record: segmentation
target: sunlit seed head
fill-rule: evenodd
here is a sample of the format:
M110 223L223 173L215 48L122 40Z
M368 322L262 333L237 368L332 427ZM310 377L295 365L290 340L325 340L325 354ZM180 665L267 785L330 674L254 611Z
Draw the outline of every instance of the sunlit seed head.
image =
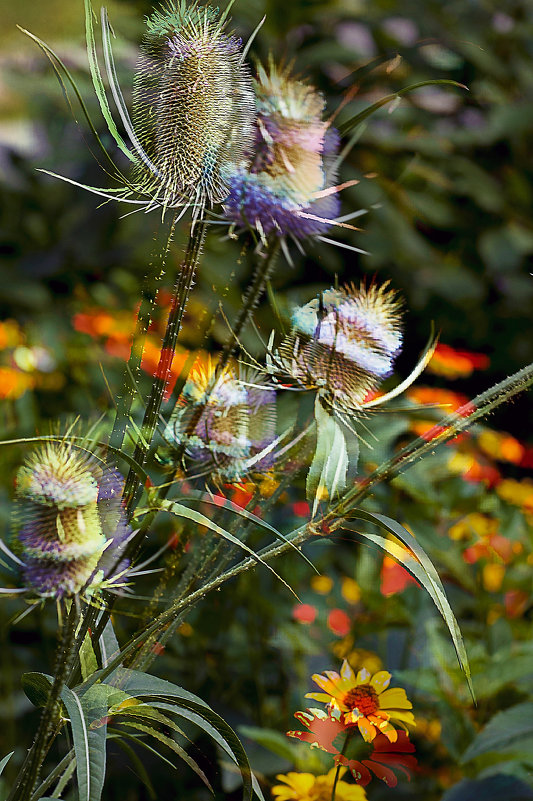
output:
M302 307L298 307L293 313L291 334L281 343L279 351L283 363L291 376L306 386L320 388L333 402L352 409L360 407L369 391L374 389L392 372L394 358L400 350L402 341L400 305L396 294L385 285L379 287L373 284L369 287L349 285L339 289L332 288Z
M252 140L255 103L248 71L241 58L241 40L225 33L214 9L172 0L147 19L147 31L143 39L134 82L133 105L134 127L140 142L159 175L152 180L156 186L164 183L167 204L195 198L218 202L228 195L228 189L223 176L230 166L242 162Z
M334 163L339 142L337 135L322 118L325 100L314 88L292 77L289 69L277 69L271 61L268 70L260 66L254 86L258 109L255 131L255 141L250 166L238 164L228 176L230 193L224 207L226 217L233 222L253 228L266 235L291 236L300 239L319 234L328 229L339 212L339 199L335 192L325 196L320 195L334 180Z
M64 440L41 445L27 458L17 474L14 516L14 545L23 562L22 577L28 589L43 597L64 597L80 592L88 582L92 585L96 571L106 578L111 567L102 565L103 554L113 555L113 563L117 562L130 530L126 523L121 503L123 480L116 470L88 451L74 446Z
M180 401L167 426L165 434L170 444L186 445L186 453L199 469L208 469L224 481L238 481L252 468L248 461L252 460L254 472L267 469L265 461L253 458L274 440L276 424L275 393L255 381L257 377L246 371L239 371L233 366L227 366L214 383L216 364L210 360L206 363L194 368L185 385ZM191 430L200 408L202 413Z

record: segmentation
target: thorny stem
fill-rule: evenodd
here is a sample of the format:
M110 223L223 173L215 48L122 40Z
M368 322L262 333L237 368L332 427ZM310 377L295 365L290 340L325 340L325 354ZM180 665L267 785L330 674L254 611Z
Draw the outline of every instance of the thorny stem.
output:
M446 442L468 427L473 421L533 384L533 363L473 399L469 407L476 410L466 418L464 409L447 416L437 428L439 435L429 443L419 438L402 450L403 458L398 459L385 471L375 470L362 486L350 491L320 520L312 520L295 530L281 543L267 547L257 554L264 561L270 561L302 544L312 536L327 536L342 527L347 522L346 517L350 510L346 505L346 497L351 496L350 508L355 506L354 497L360 500L369 493L372 488L386 478L390 478L411 466L415 460L437 445ZM176 601L150 624L146 625L98 675L90 678L84 686L88 688L97 680L101 681L121 664L125 656L133 652L149 638L166 627L185 609L193 606L227 581L256 566L259 560L249 557L209 581L201 587L184 598Z
M141 292L141 300L129 359L124 371L121 393L116 397L116 414L109 444L113 447L119 449L123 446L127 425L136 388L132 386L132 379L138 384L138 379L146 334L152 319L157 293L157 289L151 291L150 284L152 277L152 270L149 270L144 282ZM158 265L158 273L156 277L156 282L161 280L164 274L167 259L175 228L175 221L173 221L165 244L159 255L149 266Z
M79 606L75 598L63 626L61 641L58 649L55 670L55 677L42 714L38 729L31 747L22 766L21 770L7 801L29 801L44 757L48 748L48 741L55 727L60 707L60 697L73 659L76 630L79 622Z
M166 387L170 378L172 364L182 319L194 280L202 246L205 238L207 224L205 220L201 220L192 226L186 251L172 295L169 314L158 365L149 395L141 429L134 453L134 459L139 465L143 466L158 423L160 411ZM125 484L124 500L127 512L131 513L139 486L139 480L134 470L130 468ZM138 542L135 537L130 551L134 553Z

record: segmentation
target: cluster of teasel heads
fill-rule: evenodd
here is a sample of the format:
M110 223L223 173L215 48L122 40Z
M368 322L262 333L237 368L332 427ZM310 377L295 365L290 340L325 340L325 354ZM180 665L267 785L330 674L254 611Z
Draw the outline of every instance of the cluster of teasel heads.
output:
M315 89L269 61L268 68L258 67L256 79L251 80L239 39L225 31L226 15L195 1L169 0L148 18L134 81L131 119L117 81L110 43L110 26L104 9L101 19L106 73L128 141L124 141L112 118L96 56L90 0L85 0L91 71L104 117L118 145L134 164L133 174L115 194L91 188L100 194L150 210L193 206L193 220L203 214L205 206L222 201L224 218L232 227L251 229L266 246L273 240L316 238L337 221L340 187L333 186L340 138L330 122L324 120L324 99ZM393 360L401 346L400 311L394 291L374 285L331 288L293 312L291 329L258 373L229 363L221 371L211 362L192 369L163 435L180 456L174 467L183 468L186 456L193 464L192 472L224 482L237 482L251 474L275 470L280 456L292 447L276 432L276 395L279 387L313 391L330 418L352 416L378 402L367 398L391 372ZM107 584L121 584L120 552L130 533L121 504L122 478L94 454L63 441L40 446L18 472L15 552L27 587L38 595L60 598ZM327 489L331 498L344 484L337 478ZM317 441L324 425L316 415Z

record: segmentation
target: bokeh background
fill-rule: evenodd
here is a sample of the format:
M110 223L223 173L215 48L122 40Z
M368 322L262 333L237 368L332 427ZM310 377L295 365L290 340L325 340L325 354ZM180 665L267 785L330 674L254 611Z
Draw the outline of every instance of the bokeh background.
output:
M369 252L366 256L319 242L294 255L294 267L279 269L273 283L282 312L335 281L389 280L405 299L406 346L398 364L399 375L407 375L435 324L448 348L422 381L430 401L459 403L533 360L533 223L532 140L533 120L533 3L519 0L430 0L426 2L371 0L246 0L233 7L234 27L246 38L266 13L267 18L251 52L264 62L270 52L323 91L331 114L354 84L359 89L338 120L409 84L430 79L453 79L468 88L424 87L367 120L341 167L340 181L360 180L343 192L343 212L365 209L360 232L335 231L331 237ZM342 655L394 669L418 704L420 723L415 739L422 771L393 791L381 785L370 787L369 798L445 799L449 801L507 796L509 801L532 797L533 731L508 721L498 759L485 750L465 761L464 754L493 715L531 701L533 652L527 642L531 616L532 415L530 397L524 395L490 419L483 440L455 446L418 476L415 469L375 499L379 507L419 531L449 583L478 677L479 707L473 709L444 632L435 626L432 608L380 555L347 542L317 543L311 554L323 575L321 585L298 560L288 560L283 570L315 613L312 622L262 573L244 579L194 618L158 662L158 670L203 696L245 734L256 769L269 780L276 772L321 761L283 738L316 669L336 668ZM49 431L52 423L79 415L90 421L111 406L108 387L118 386L140 290L160 227L155 215L122 216L125 210L37 171L44 168L91 185L106 185L107 177L91 153L84 125L77 126L50 63L17 24L50 43L70 68L110 150L88 75L81 0L0 0L0 429L3 438ZM183 347L216 348L227 332L222 319L211 320L221 298L228 318L235 314L251 267L251 251L215 230L209 237L198 282L180 340ZM35 718L18 686L24 669L44 669L54 644L54 616L44 609L0 633L2 755L11 743L29 741ZM149 1L113 0L108 9L116 34L115 53L126 98ZM109 799L117 792L127 801L153 797L117 752L109 781ZM381 415L374 423L380 441L368 464L391 451L410 425L406 416ZM190 777L157 768L156 797L204 799ZM208 743L200 740L220 798L237 798L236 782ZM22 453L13 449L3 454L0 525L8 532L13 473ZM276 317L267 301L257 311L257 324L267 335ZM253 353L261 353L261 342L251 330L244 342ZM528 735L518 757L507 734ZM293 517L307 514L298 497L289 497ZM17 613L16 603L5 601L3 619ZM170 253L177 259L185 228ZM493 535L511 543L497 549ZM162 523L160 538L172 534Z

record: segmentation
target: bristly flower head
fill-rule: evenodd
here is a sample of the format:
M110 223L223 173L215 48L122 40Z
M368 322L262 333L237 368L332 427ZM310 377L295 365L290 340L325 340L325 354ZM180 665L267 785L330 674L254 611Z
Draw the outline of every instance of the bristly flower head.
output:
M333 167L340 140L335 129L322 119L325 104L322 95L312 87L292 77L289 69L277 69L270 60L268 71L260 66L254 85L258 109L255 131L255 145L250 166L243 164L233 169L229 176L230 194L224 206L225 217L236 224L256 229L262 239L272 234L279 237L290 236L298 240L322 233L330 227L339 212L339 200L336 188L331 186L334 175Z
M145 154L139 167L144 175L149 170L147 190L160 197L164 194L164 205L171 205L194 198L201 204L206 198L211 202L219 202L227 196L228 190L224 177L226 170L233 164L242 163L245 150L249 149L252 136L255 107L249 74L242 60L240 39L224 32L224 18L219 19L217 10L210 7L200 7L198 1L168 0L165 4L148 18L134 81L133 106L134 131Z
M275 438L276 418L275 391L253 380L255 376L242 370L239 374L232 366L225 367L214 384L216 364L209 359L206 364L199 364L192 370L185 384L179 403L168 424L165 435L170 443L179 445L186 444L186 454L201 468L209 469L217 477L227 482L238 481L249 471L260 472L272 467L269 447ZM203 406L201 414L192 431L188 431L199 410Z
M279 356L284 369L304 387L319 389L332 406L353 410L360 408L369 392L375 389L392 371L393 361L400 349L402 341L399 304L396 294L385 285L366 288L363 284L358 288L351 284L338 289L332 288L322 293L320 297L295 310L292 317L292 330L280 345Z
M87 591L95 590L105 580L113 581L109 574L118 561L130 533L121 506L123 479L116 470L89 452L65 441L49 441L35 450L26 460L17 475L14 526L14 545L21 559L22 577L27 589L42 597L60 598L77 594L85 587Z

